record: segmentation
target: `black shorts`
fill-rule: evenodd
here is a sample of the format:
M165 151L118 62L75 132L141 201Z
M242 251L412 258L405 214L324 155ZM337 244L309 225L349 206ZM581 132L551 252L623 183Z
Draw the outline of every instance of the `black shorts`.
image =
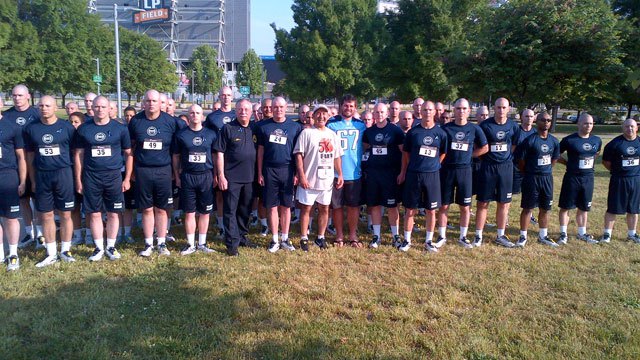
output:
M171 169L171 165L161 167L135 167L136 189L136 202L140 210L156 207L162 209L168 209L173 203L172 192Z
M403 203L405 207L409 209L424 208L428 210L435 210L439 208L441 203L440 178L439 170L434 172L423 173L407 172L405 180Z
M75 206L74 184L71 166L66 168L50 171L36 171L36 187L35 196L36 210L40 212L49 212L54 210L67 211L73 210Z
M479 186L480 178L480 174L481 162L474 159L472 163L472 193L473 195L477 195L477 191Z
M465 168L442 168L440 171L440 177L442 200L442 205L447 205L451 204L455 201L456 204L463 206L471 206L472 188L472 170L470 166Z
M34 191L33 193L32 190L32 184L31 180L29 176L27 176L25 183L25 191L21 197L20 195L20 199L27 198L33 198L35 195Z
M122 178L120 169L115 170L101 171L84 171L82 175L83 195L83 205L85 213L108 212L115 213L124 211L124 195L122 191Z
M640 213L640 176L628 177L621 177L612 175L610 179L607 203L607 212L611 214L621 215L627 213L632 214L636 214Z
M137 208L135 198L135 183L132 179L130 182L130 186L129 190L125 191L124 194L124 201L125 209L130 210L138 209ZM122 173L122 179L124 179L126 173Z
M521 193L523 177L523 175L514 163L513 179L512 188L512 195L519 194Z
M525 174L523 177L522 187L524 190L521 200L521 208L526 209L533 209L538 207L544 210L550 210L553 203L553 175L543 175Z
M576 175L568 173L565 173L562 183L559 199L559 208L568 210L577 208L583 211L590 211L594 188L594 179L593 174L583 175Z
M16 169L5 169L0 171L0 189L0 217L12 219L18 218L20 215L20 198L18 194L19 177Z
M477 200L480 202L485 202L496 201L500 203L510 203L512 199L513 163L510 161L504 163L492 164L486 162L482 162L481 168L478 174L478 187Z
M259 184L256 180L252 184L252 198L255 199L262 199L263 197L263 191L264 187L260 185Z
M180 194L179 198L180 208L186 213L192 213L197 211L200 214L210 214L211 212L216 210L216 202L214 197L213 184L213 175L211 171L195 174L184 173L180 174L181 182Z
M278 206L293 207L294 203L294 190L293 181L295 170L293 167L286 166L274 168L267 167L263 168L264 187L263 202L265 208L270 208Z
M356 180L348 181L344 181L344 185L339 189L337 189L335 184L337 180L334 180L334 184L332 192L331 205L331 209L338 209L344 206L349 207L358 207L360 204L361 193L362 187L362 182L361 178Z
M174 199L179 197L180 195L180 188L177 187L176 184L175 180L172 180L172 196Z
M387 171L373 171L369 168L365 183L364 189L366 204L368 206L382 206L390 208L398 207L398 191L397 178L398 174L394 171L390 169Z

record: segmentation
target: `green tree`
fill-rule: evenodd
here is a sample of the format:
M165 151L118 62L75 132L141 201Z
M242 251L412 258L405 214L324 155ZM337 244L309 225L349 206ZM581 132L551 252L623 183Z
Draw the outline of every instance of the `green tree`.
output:
M289 31L277 29L275 24L271 24L276 36L275 55L282 69L286 73L285 92L295 101L306 101L318 98L334 98L348 92L365 97L375 92L376 77L373 67L376 60L384 28L382 18L376 14L376 0L295 0L292 7L295 26Z
M178 83L178 77L173 66L167 59L167 54L162 48L161 44L144 34L139 33L122 28L119 28L121 63L121 81L122 89L129 97L142 95L147 89L155 89L161 92L174 92Z
M629 75L626 80L622 83L620 93L620 101L628 105L627 116L631 116L631 110L634 105L640 104L640 0L618 0L612 2L612 7L614 11L620 18L620 33L623 34L623 43L621 47L625 55L623 62L629 69Z
M196 71L191 81L195 81L194 87L197 94L205 94L216 92L222 85L222 78L224 74L224 70L218 66L217 53L215 49L208 45L201 45L195 48L190 59L190 70Z
M239 64L238 70L236 74L236 83L240 86L250 86L250 94L255 95L261 94L263 89L263 75L264 67L262 61L253 49L249 49L243 56Z

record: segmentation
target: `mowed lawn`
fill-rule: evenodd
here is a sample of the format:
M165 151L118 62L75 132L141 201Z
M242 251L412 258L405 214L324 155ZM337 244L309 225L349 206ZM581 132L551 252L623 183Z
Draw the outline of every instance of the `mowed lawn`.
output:
M93 250L83 245L75 250L79 261L37 270L34 265L45 253L31 250L21 253L22 267L17 273L0 273L0 349L0 358L48 359L165 358L201 359L242 358L279 359L291 358L324 359L416 359L435 358L493 359L512 358L638 359L640 351L640 246L627 242L624 217L617 218L612 244L588 245L575 240L575 220L570 221L570 244L555 250L536 243L537 226L530 228L528 245L524 250L506 249L492 245L496 228L485 228L485 246L468 251L454 244L459 231L448 231L449 243L437 254L427 253L422 247L424 232L413 233L414 247L406 254L389 247L389 235L384 235L384 246L377 250L351 248L271 253L266 252L267 238L252 235L264 248L253 250L242 249L240 258L226 258L219 239L214 244L218 254L181 257L178 252L185 242L181 227L177 232L179 243L170 245L171 257L145 259L136 256L142 244L122 248L123 258L116 262L89 263L86 258ZM601 236L609 174L599 164L596 175L596 191L588 232ZM510 215L509 237L517 239L520 196L515 197ZM557 210L554 206L549 234L558 236ZM555 177L556 203L564 167L558 164ZM361 240L368 242L369 236L361 223ZM457 226L458 214L454 209L451 221ZM298 246L297 228L294 224L294 244ZM488 220L495 220L494 205Z

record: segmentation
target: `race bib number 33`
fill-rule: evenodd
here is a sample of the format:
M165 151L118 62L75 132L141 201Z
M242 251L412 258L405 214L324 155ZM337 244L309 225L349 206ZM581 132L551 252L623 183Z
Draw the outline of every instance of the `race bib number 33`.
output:
M202 163L202 164L206 162L206 154L204 153L190 153L189 156L189 163Z

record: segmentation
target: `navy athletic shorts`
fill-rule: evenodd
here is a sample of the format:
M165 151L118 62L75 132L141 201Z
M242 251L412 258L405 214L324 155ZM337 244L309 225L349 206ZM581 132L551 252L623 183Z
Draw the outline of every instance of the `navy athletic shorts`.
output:
M611 214L621 215L627 213L632 214L636 214L640 213L640 176L628 177L621 177L612 175L610 179L607 203L607 212Z
M84 171L82 175L83 195L83 205L85 213L105 212L122 212L124 209L124 195L122 191L122 178L120 170L116 170L98 171Z
M181 182L180 197L179 195L180 208L186 213L192 213L197 211L200 214L210 214L211 212L216 210L216 202L214 197L213 184L213 175L211 171L193 174L187 173L182 173L180 176Z
M471 167L461 168L455 168L443 167L440 171L440 176L442 200L442 205L450 205L455 201L456 204L463 206L467 206L471 205L472 189L473 183L472 176L473 176Z
M550 210L553 203L553 175L544 175L524 174L523 179L522 186L525 191L523 192L521 200L521 208L526 209L540 208L544 210Z
M171 165L161 167L135 167L136 187L136 202L140 210L154 207L166 209L173 204L172 192L171 169Z
M519 194L521 193L522 189L523 174L520 171L514 163L513 179L512 190L512 195Z
M510 203L512 199L513 163L510 161L504 163L492 164L483 161L478 176L478 187L477 200L480 202L485 202L496 201L502 203Z
M18 218L20 215L20 199L18 194L19 178L17 171L14 169L5 169L0 171L0 189L0 217L12 219Z
M364 191L365 193L365 202L367 206L382 206L390 208L398 207L398 189L397 178L398 174L394 171L373 171L369 167L365 183Z
M440 177L439 171L424 173L407 172L405 180L403 203L405 207L409 209L424 208L428 210L434 210L439 208L441 204Z
M50 171L36 171L36 189L35 194L36 210L40 212L49 212L55 209L61 211L72 211L75 206L75 190L71 166L66 168Z
M577 208L583 211L590 211L593 196L594 186L594 178L593 174L579 175L565 173L562 183L559 199L559 208L568 210Z
M288 166L283 167L263 167L263 174L264 182L263 203L266 209L278 206L293 207L294 203L294 191L293 180L295 172L295 168Z

